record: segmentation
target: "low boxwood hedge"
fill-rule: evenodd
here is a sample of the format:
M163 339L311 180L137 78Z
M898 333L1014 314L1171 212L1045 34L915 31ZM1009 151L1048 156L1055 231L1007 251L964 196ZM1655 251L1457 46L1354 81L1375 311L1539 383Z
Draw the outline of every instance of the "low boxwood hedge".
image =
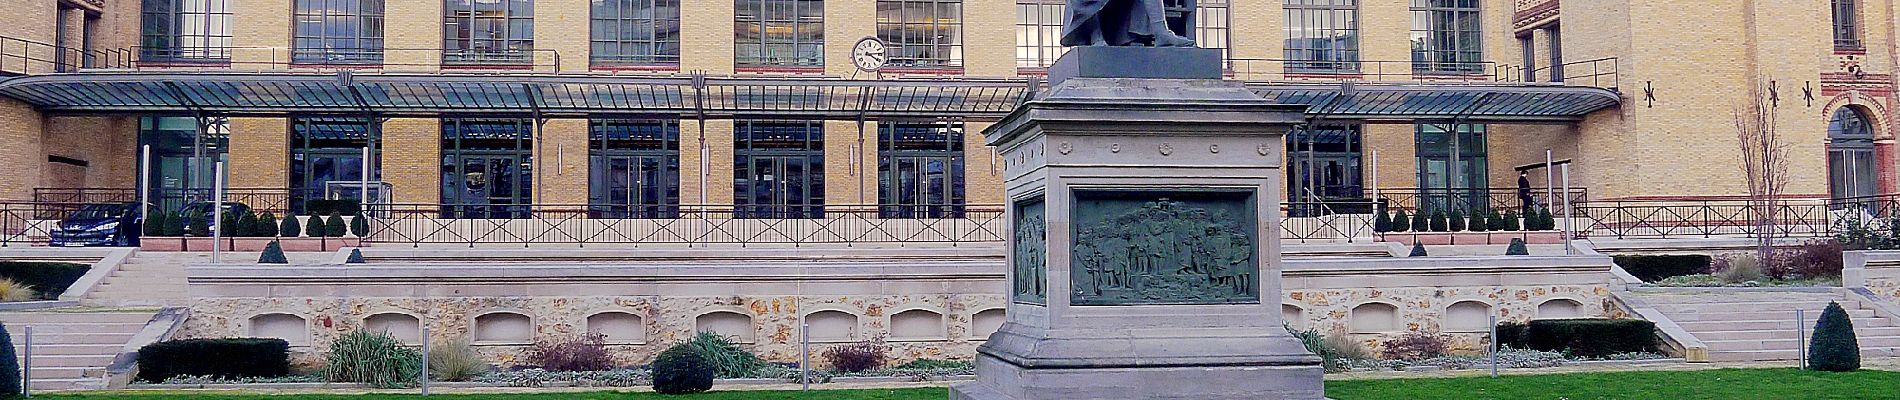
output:
M1710 257L1705 255L1630 255L1613 257L1615 263L1629 273L1645 282L1655 282L1672 277L1707 273L1712 261Z
M0 261L0 278L4 278L29 286L44 299L55 299L89 271L90 265L77 263L24 261Z
M179 376L205 376L229 379L252 377L280 377L289 375L289 343L283 339L260 338L220 338L216 339L185 339L154 343L141 348L138 353L138 379L147 382L161 382L169 378Z
M1499 343L1508 347L1545 351L1566 352L1574 356L1589 357L1600 357L1620 353L1657 351L1659 343L1655 333L1654 322L1632 319L1592 319L1561 319L1533 320L1527 323L1509 322L1501 323L1498 328Z

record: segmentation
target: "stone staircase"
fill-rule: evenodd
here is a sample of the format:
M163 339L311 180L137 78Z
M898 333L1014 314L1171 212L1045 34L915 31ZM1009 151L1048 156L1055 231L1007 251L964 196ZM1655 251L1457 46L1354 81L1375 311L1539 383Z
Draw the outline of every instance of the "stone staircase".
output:
M1826 290L1743 290L1723 288L1702 289L1688 288L1644 288L1632 293L1634 297L1654 308L1707 346L1709 361L1762 361L1799 359L1802 328L1812 335L1813 325L1829 302L1839 302L1851 317L1864 357L1900 357L1900 321L1889 315L1880 315L1857 296L1840 289ZM1805 321L1796 322L1797 309L1806 310Z
M140 252L127 259L116 271L102 280L100 284L79 301L82 305L108 307L143 307L188 306L190 302L187 287L185 268L189 264L210 262L210 255L206 253Z
M141 331L153 317L156 310L66 308L45 310L0 312L0 320L11 334L16 353L20 357L25 358L25 326L33 329L33 348L30 366L31 388L37 390L106 389L106 369L131 339Z

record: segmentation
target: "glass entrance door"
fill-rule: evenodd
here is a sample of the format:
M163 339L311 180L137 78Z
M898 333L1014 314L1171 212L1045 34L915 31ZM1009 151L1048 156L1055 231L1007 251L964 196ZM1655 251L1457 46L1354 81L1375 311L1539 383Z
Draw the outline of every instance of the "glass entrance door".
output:
M884 161L890 163L887 171L889 182L882 190L890 191L885 198L889 204L882 206L882 218L943 218L960 216L962 208L962 175L956 172L963 170L963 157L959 155L947 156L894 156Z
M736 210L738 218L822 218L822 193L814 193L823 188L813 185L823 179L813 174L823 168L813 168L813 161L802 155L771 154L742 156L743 173L747 174L747 178L738 183L745 197Z
M592 164L605 169L598 174L604 181L597 188L596 199L600 200L595 208L604 218L676 218L678 213L677 207L669 205L678 202L668 193L675 183L671 171L677 169L671 163L677 159L659 155L637 155L633 156L599 156Z
M530 170L524 157L509 155L458 155L459 162L452 164L455 170L444 174L444 203L450 218L525 218L528 214L527 206L530 202L529 185L531 181Z
M1419 212L1443 212L1460 211L1467 215L1489 210L1488 154L1485 125L1417 124L1417 150L1419 191L1417 201Z

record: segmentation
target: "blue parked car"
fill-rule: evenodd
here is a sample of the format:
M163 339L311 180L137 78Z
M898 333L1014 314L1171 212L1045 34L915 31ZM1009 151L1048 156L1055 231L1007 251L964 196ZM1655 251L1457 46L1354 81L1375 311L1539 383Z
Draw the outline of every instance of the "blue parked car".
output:
M138 246L138 238L142 231L138 218L139 206L135 203L121 203L117 204L88 204L59 222L50 233L50 246Z

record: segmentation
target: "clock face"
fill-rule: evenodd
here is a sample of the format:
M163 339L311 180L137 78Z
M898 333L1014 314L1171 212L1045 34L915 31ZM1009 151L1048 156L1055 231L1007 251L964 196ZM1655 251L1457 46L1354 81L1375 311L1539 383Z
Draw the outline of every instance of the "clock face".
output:
M851 60L856 67L863 71L875 71L881 68L887 60L885 44L876 38L868 37L859 41L852 50Z

